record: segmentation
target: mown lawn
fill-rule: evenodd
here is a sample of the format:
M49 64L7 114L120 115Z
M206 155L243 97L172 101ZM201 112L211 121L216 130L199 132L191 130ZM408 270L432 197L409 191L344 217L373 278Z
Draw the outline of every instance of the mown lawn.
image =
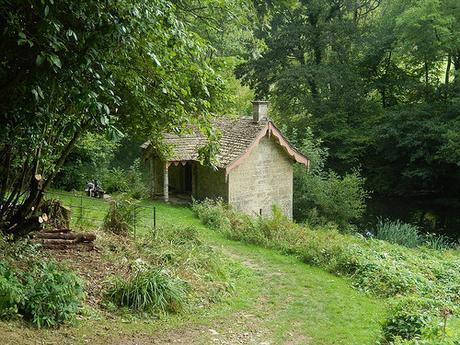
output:
M181 206L175 206L159 202L144 201L147 223L137 231L140 237L144 231L152 231L148 218L155 205L157 217L157 231L161 231L161 225L169 224L198 227L206 242L222 249L224 253L248 268L248 274L235 283L233 296L209 309L190 315L175 316L151 323L144 320L121 320L109 321L104 315L81 320L76 327L65 327L65 332L22 330L32 337L43 336L49 342L70 340L79 343L89 342L99 344L110 342L117 343L129 334L143 334L146 338L136 340L139 344L148 343L149 336L157 339L175 339L184 338L185 343L194 344L228 343L259 344L265 342L271 344L374 344L380 335L380 321L385 317L385 302L355 291L346 279L337 277L319 269L302 263L294 257L284 256L273 251L225 239L218 233L202 225L189 208ZM108 207L107 201L83 198L83 206L91 209L91 218L85 228L99 226ZM18 331L10 324L0 324L0 340L6 335ZM78 204L73 194L59 192L59 197L68 205ZM74 213L73 224L78 214Z

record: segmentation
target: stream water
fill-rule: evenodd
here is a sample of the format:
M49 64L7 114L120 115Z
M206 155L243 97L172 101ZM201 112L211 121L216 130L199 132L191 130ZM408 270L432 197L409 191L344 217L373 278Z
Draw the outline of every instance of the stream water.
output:
M438 198L389 198L375 197L368 201L367 211L363 223L363 227L372 229L376 223L379 217L393 219L391 220L399 219L405 222L418 225L423 232L435 233L444 235L456 240L460 240L460 202L458 199Z

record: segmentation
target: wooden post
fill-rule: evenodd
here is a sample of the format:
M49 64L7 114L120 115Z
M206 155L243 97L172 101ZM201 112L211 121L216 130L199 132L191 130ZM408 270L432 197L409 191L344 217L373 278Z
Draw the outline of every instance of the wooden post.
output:
M169 201L169 177L168 173L169 163L165 161L164 172L163 187L164 201L167 202Z

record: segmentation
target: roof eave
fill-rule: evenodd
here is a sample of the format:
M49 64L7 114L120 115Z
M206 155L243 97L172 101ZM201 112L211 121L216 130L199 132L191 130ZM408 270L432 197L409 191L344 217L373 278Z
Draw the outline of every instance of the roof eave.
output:
M298 163L302 164L309 168L310 164L310 160L291 145L276 126L270 121L261 129L258 135L251 144L245 151L244 153L230 163L225 167L225 171L227 175L235 168L243 162L250 154L255 147L259 144L260 140L268 134L270 138L271 135L278 139L279 144L286 152L292 159Z

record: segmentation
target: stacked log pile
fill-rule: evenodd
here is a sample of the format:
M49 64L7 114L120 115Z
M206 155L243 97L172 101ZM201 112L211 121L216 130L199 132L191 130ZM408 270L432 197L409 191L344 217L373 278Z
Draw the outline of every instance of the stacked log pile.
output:
M92 233L73 233L70 229L71 210L63 205L61 201L52 199L50 200L45 200L41 206L38 221L42 230L37 232L33 235L32 242L41 244L45 249L59 249L63 250L67 249L90 250L94 250L94 240L96 239L96 235Z
M74 233L69 229L53 229L51 230L44 230L36 233L33 237L33 242L41 244L44 248L49 249L69 249L90 250L94 250L94 240L96 239L96 235L92 233Z

